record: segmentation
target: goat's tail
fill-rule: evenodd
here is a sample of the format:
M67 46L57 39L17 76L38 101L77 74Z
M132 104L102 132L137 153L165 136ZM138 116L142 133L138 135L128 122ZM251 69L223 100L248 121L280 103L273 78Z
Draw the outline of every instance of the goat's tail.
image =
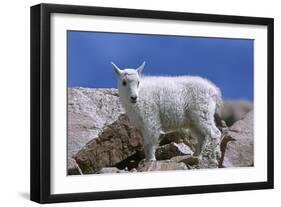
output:
M215 96L216 108L216 112L220 117L222 112L223 107L223 103L222 96L221 92L219 88L217 88L217 92Z
M223 106L223 102L221 92L219 88L217 88L217 92L214 97L215 98L216 108L214 116L215 121L216 125L216 126L221 127L222 127L222 118L221 118Z

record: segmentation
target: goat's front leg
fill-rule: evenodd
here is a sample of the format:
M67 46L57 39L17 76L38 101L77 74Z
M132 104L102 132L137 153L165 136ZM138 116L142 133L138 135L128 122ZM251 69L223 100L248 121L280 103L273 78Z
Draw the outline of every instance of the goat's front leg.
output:
M144 143L144 147L145 159L148 161L152 161L156 160L156 155L155 155L157 147L158 147L158 140L160 135L160 131L156 131L154 132L149 130L145 130L143 133Z

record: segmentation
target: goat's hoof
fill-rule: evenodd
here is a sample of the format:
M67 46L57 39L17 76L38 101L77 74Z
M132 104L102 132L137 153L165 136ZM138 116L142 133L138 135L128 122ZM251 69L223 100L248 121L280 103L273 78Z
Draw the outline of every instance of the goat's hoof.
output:
M210 166L214 167L215 168L219 168L219 164L218 160L214 159L211 159L210 162Z
M138 163L142 165L143 165L143 164L156 161L156 159L143 159Z

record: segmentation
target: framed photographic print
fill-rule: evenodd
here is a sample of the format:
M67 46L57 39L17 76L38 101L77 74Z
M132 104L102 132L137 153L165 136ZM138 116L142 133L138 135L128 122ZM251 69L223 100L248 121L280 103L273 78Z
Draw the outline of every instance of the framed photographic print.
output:
M47 4L31 6L31 200L42 203L94 200L216 192L273 188L273 19L269 18L187 13L160 11Z

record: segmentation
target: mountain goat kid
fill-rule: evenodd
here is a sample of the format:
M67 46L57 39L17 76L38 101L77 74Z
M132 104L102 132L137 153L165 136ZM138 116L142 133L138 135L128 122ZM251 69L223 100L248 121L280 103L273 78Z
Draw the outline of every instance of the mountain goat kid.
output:
M215 114L222 104L221 92L216 86L209 81L200 77L184 76L172 77L142 76L141 74L145 65L145 61L138 69L128 69L120 70L113 62L112 64L118 79L118 91L121 103L125 110L131 124L140 130L144 139L144 148L146 160L156 160L155 156L155 152L158 145L158 140L162 132L174 131L184 128L188 128L191 132L193 136L197 138L198 142L194 155L202 158L202 151L204 150L206 142L210 142L212 147L211 162L217 164L220 156L219 142L220 144L221 133L215 124L214 117Z

